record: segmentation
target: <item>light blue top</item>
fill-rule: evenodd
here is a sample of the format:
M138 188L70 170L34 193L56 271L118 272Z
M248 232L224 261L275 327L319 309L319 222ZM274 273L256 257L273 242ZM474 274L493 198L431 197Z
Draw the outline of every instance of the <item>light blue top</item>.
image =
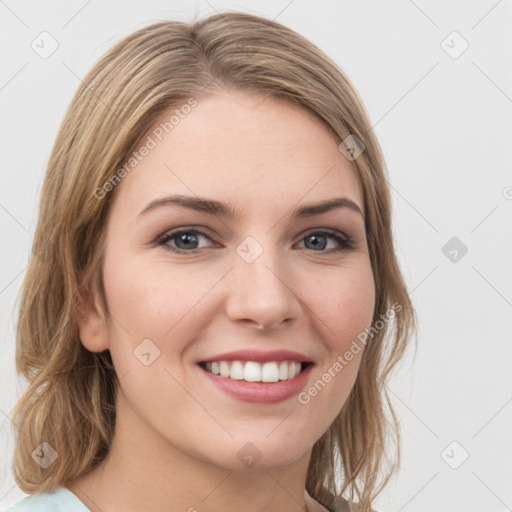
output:
M64 487L58 487L55 492L49 493L34 494L23 498L9 507L3 512L90 512L90 510L80 501L76 495Z
M58 487L55 492L51 493L34 494L23 498L9 507L3 512L92 512L78 499L79 498L65 487ZM332 512L349 512L352 510L346 500L342 498L337 498ZM358 506L355 510L361 510ZM372 508L372 512L376 512Z

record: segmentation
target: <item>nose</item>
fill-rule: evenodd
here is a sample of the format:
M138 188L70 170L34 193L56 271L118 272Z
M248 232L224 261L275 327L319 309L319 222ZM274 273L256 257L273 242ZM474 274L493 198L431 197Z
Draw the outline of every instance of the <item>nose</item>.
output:
M266 248L261 255L254 261L249 263L236 255L234 259L234 267L229 274L229 292L226 302L226 313L231 321L250 325L261 330L273 330L298 318L301 310L300 300L297 294L297 287L289 270L286 266L282 256Z

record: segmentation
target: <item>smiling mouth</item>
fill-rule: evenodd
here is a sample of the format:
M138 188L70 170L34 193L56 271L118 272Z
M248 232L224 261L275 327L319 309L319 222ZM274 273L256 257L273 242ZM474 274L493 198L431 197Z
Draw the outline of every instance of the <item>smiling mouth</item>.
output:
M273 361L262 363L251 361L227 360L209 362L205 361L198 363L201 368L207 372L222 378L257 383L274 383L282 381L292 380L314 363L308 362L300 362L292 360L278 361Z

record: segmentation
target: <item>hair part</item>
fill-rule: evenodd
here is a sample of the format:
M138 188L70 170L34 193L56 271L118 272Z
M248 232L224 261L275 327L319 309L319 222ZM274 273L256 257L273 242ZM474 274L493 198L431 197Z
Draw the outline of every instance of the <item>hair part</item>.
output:
M415 329L415 315L396 257L392 237L390 193L383 156L365 109L349 79L325 54L302 36L276 22L244 13L223 13L189 24L173 21L159 22L134 32L111 48L85 77L68 108L51 154L41 196L39 220L34 240L33 252L23 284L17 329L16 368L30 383L14 409L15 436L14 475L19 487L27 493L46 492L93 469L108 453L114 431L117 377L109 351L93 354L81 344L76 319L85 295L93 294L108 318L108 307L101 273L107 215L116 196L115 188L99 200L94 193L112 178L166 111L184 104L190 97L200 100L220 89L254 92L289 101L315 115L341 141L352 134L364 144L364 152L352 162L362 188L368 247L375 285L376 299L373 322L381 318L397 302L402 308L366 345L353 389L336 419L314 446L308 470L306 488L313 497L328 507L336 496L359 501L363 512L371 511L372 502L390 478L400 461L400 430L385 388L389 375L402 356ZM58 458L46 470L33 461L31 453L45 440L58 452ZM342 469L343 485L339 489L336 480L337 470ZM395 450L389 455L387 449L390 440Z

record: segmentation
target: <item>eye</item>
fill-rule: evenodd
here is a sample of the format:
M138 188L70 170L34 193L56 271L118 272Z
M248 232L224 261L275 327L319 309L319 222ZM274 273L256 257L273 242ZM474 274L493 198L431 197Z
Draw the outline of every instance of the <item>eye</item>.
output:
M211 238L202 232L194 229L181 229L166 233L158 238L155 242L160 246L165 246L166 249L176 252L180 252L193 253L200 252L200 248L197 246L201 237L211 240ZM174 246L170 244L173 242Z
M312 232L305 236L301 241L306 241L304 245L308 248L316 252L324 252L328 253L351 250L354 246L353 241L347 236L335 231L320 230L322 231L318 231ZM328 246L328 239L334 240L335 247L328 251L323 250Z
M156 240L157 246L163 246L167 250L179 253L198 253L207 246L200 247L200 238L212 241L212 238L199 230L190 229L179 229L165 233ZM319 230L310 233L301 239L300 243L304 242L304 247L315 252L328 253L333 253L350 250L354 248L353 241L346 235L344 235L337 231ZM329 248L329 242L332 246Z

